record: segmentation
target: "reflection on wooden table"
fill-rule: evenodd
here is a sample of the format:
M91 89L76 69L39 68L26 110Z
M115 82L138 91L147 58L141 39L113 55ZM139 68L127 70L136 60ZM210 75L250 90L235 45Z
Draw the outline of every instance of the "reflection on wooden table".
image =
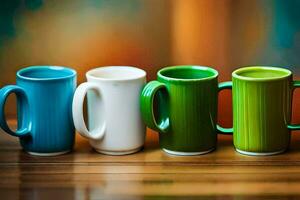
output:
M124 156L106 156L93 151L86 140L77 135L77 141L74 152L56 157L35 157L28 155L22 151L16 139L2 132L0 134L0 199L65 199L196 199L201 196L207 199L253 199L300 198L300 135L295 132L292 136L291 149L284 154L267 157L252 157L240 155L233 150L231 136L220 136L217 150L209 154L200 156L184 157L170 156L158 149L157 133L148 131L146 146L140 153Z

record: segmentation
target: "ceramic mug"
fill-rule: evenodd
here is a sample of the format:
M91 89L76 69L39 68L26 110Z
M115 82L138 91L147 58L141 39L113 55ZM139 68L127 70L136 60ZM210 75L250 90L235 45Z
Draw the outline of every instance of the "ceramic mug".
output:
M76 71L65 67L47 66L34 66L19 70L17 73L16 85L10 85L3 87L0 91L0 125L2 129L10 135L19 137L21 145L25 151L32 155L45 156L51 156L63 154L72 150L74 143L74 137L75 131L72 116L72 102L73 96L76 86ZM18 123L18 127L16 131L10 129L6 121L4 110L5 103L7 98L11 93L15 93L17 98Z
M293 91L296 87L300 87L300 81L293 81L292 72L283 68L259 66L255 66L251 67L246 67L235 70L232 74L232 82L222 83L229 88L232 87L233 97L233 137L235 149L240 153L248 155L272 155L281 153L285 151L289 148L290 140L290 130L300 130L300 125L291 125L292 105L292 97ZM224 129L222 130L228 133L232 132L232 129Z
M142 91L141 100L141 107L143 119L148 127L159 132L159 142L162 149L169 154L178 155L197 155L207 153L215 149L217 140L217 119L218 91L223 88L218 88L218 72L212 68L200 66L174 66L161 69L157 74L157 81L152 81L148 83Z
M73 115L75 127L81 135L89 139L91 145L97 152L110 155L121 155L130 154L139 151L143 146L145 139L145 126L141 118L141 114L139 108L139 97L142 89L146 81L146 75L145 71L134 67L116 66L112 66L110 67L103 67L94 69L86 73L87 82L80 85L75 92L73 103ZM83 112L83 106L84 98L87 93L88 122L89 126L89 131L87 128L84 121Z

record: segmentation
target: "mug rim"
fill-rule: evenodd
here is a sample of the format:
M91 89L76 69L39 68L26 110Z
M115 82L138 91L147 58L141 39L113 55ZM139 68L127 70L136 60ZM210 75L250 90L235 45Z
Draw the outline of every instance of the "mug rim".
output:
M46 65L42 66L42 65L40 66L31 66L23 68L17 71L17 77L23 80L34 81L51 81L68 79L76 76L77 74L77 73L74 69L62 66L51 66ZM32 71L37 70L42 70L40 69L45 69L59 71L67 71L71 73L68 75L56 77L46 78L36 78L23 75L23 73Z
M91 79L103 81L108 81L106 82L113 81L127 81L138 80L146 77L146 71L145 71L142 69L136 67L130 66L100 66L102 67L97 67L92 69L87 72L86 71L86 75L87 79ZM134 77L114 78L108 78L96 76L92 74L92 73L110 70L115 71L116 71L125 70L130 70L135 73L134 76Z
M165 67L161 69L157 72L157 76L165 80L179 82L195 82L200 81L211 80L217 78L219 74L218 71L211 67L198 65L174 65L176 66L171 66ZM194 69L204 71L209 71L213 73L213 75L211 76L206 77L202 78L190 78L186 79L182 78L175 78L166 76L162 74L163 72L177 70L181 70L183 69Z
M292 72L288 69L280 67L268 66L248 66L246 67L238 68L232 72L232 77L240 80L253 81L270 81L286 79L292 75ZM251 71L254 70L268 70L284 72L287 74L285 75L284 75L276 77L265 77L261 78L257 77L256 78L239 75L239 73L247 71Z

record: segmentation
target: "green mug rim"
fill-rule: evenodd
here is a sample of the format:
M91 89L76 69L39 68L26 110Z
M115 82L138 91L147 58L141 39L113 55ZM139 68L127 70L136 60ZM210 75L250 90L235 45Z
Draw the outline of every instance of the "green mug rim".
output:
M270 81L286 79L292 75L292 72L286 68L269 66L249 66L245 67L239 68L232 72L232 77L240 80L253 81ZM239 73L247 71L258 70L267 70L265 69L270 70L284 72L287 74L285 75L284 75L276 77L266 77L260 78L248 77L240 75L239 74Z
M193 65L174 65L176 66L171 66L165 67L161 69L157 72L157 76L162 79L170 81L181 82L189 82L202 81L214 79L218 77L218 71L212 68L207 66ZM204 71L208 71L214 73L212 74L214 75L203 78L189 78L185 79L181 78L174 78L166 76L165 76L161 73L168 71L178 70L182 70L183 69L194 69Z

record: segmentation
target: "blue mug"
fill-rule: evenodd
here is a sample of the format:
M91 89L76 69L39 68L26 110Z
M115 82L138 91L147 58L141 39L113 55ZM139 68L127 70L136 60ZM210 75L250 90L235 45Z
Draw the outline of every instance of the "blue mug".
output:
M52 156L67 153L73 149L75 137L75 132L72 115L72 101L74 92L76 88L76 72L75 70L63 67L49 66L34 66L22 69L17 72L17 77L16 85L10 85L3 87L0 91L0 127L10 135L19 137L21 145L25 151L32 155L45 156ZM16 131L11 130L8 125L6 120L4 111L6 99L11 93L15 93L17 98L18 127Z

